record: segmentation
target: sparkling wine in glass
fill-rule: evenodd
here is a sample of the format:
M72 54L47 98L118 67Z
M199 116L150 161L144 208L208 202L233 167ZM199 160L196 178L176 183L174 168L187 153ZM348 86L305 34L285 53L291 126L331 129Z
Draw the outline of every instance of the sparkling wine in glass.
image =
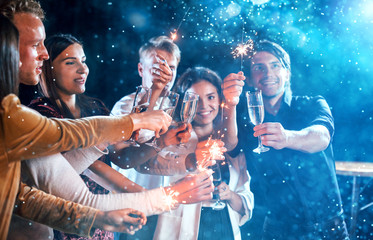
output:
M176 93L171 91L165 91L160 98L161 98L161 102L159 106L159 109L162 110L168 114L172 117L176 107L179 98L179 94ZM149 142L151 143L145 143L150 146L151 146L158 151L162 150L157 146L156 142L156 138L154 137L153 141Z
M134 113L139 113L144 112L148 109L150 97L151 95L151 89L148 88L143 86L137 86L132 110L131 112ZM129 144L131 145L129 146L139 147L140 145L131 137L130 139L125 142Z
M213 203L212 208L215 210L223 210L226 205L225 203L220 200L219 192L217 188L221 183L222 181L222 177L220 167L218 163L216 163L216 164L209 167L209 168L213 170L213 175L212 173L213 179L214 189L213 196L213 200L217 200Z
M199 98L199 95L193 92L186 92L184 96L181 108L180 115L181 121L184 123L191 123L193 120L195 116L197 110L197 106ZM185 147L185 144L182 144L182 143L177 146Z
M195 116L197 108L198 101L199 99L199 95L195 93L191 92L187 92L184 96L183 101L181 108L180 117L181 117L181 121L185 123L191 123L193 120Z
M246 92L247 102L248 106L248 110L251 123L256 126L257 125L262 124L264 119L264 106L263 101L262 94L260 90L251 92L250 91ZM261 137L259 135L258 140L258 147L253 150L253 152L260 154L269 150L270 149L262 145Z

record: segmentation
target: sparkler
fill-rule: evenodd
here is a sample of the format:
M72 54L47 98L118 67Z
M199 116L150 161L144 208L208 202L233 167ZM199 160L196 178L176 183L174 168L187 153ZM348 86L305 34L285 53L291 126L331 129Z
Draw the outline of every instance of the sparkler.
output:
M251 39L244 43L244 26L245 22L243 19L242 30L241 43L239 44L238 45L232 52L233 57L236 58L240 57L241 58L241 62L240 69L242 72L243 68L243 57L249 53L249 51L252 51L253 49L253 42Z
M221 147L219 147L218 143L214 141L210 148L209 149L210 155L210 159L215 159L220 158L223 153L221 150Z
M170 210L174 208L178 203L178 200L177 202L176 198L180 193L173 190L170 190L166 195L165 199L164 199L166 204L168 205ZM186 202L181 202L184 203Z
M170 37L172 40L173 41L177 39L177 34L179 30L179 29L181 26L183 21L185 21L185 18L188 13L190 9L190 6L185 13L176 30L175 28L174 31L170 32L171 36Z
M241 59L241 63L240 68L241 72L243 68L243 57L247 55L249 52L253 50L253 42L251 39L246 42L247 43L240 43L232 52L233 57L236 58L240 57Z
M220 120L221 128L222 129L217 132L218 134L218 139L222 139L224 136L224 134L222 134L222 130L224 129L224 114L225 102L224 99L220 105L220 109L221 119L220 118L221 122ZM223 90L224 88L224 81L223 83Z
M217 141L212 140L212 136L210 136L207 141L205 145L206 147L210 147L206 151L202 152L203 161L202 162L198 164L197 169L202 172L208 169L207 164L208 161L220 158L223 153L220 146L219 145Z
M174 32L171 32L171 36L170 37L172 40L173 42L177 37L177 31L175 28Z

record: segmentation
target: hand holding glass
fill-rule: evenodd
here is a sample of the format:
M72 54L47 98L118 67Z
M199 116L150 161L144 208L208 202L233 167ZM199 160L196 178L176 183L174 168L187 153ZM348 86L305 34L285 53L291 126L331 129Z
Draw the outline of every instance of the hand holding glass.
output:
M179 97L179 94L176 93L171 91L165 91L159 98L159 99L161 102L159 106L159 109L162 110L168 114L172 117L175 109L176 108ZM157 146L156 142L156 138L154 138L152 142L148 143L145 143L150 146L151 146L158 151L162 150Z
M213 203L212 208L215 210L223 210L226 205L225 203L220 200L219 192L220 191L216 188L220 185L222 181L222 177L220 168L219 163L217 163L213 165L209 167L209 168L213 170L213 175L212 173L213 179L214 188L213 199L217 200Z
M259 91L250 92L250 91L246 92L247 102L248 106L248 110L251 123L256 126L257 125L262 124L264 119L264 107L262 95L261 91L259 90ZM253 150L253 152L260 154L269 150L269 148L265 147L262 145L261 136L259 136L258 139L258 147Z
M147 109L149 105L149 102L151 94L151 89L148 88L143 86L137 86L132 110L131 112L134 113L138 113L145 112ZM132 136L130 139L125 142L128 143L132 146L137 147L141 146L133 139L133 137Z
M187 123L187 124L192 122L195 116L197 108L198 101L199 99L199 95L195 93L191 92L186 92L184 96L181 108L180 115L181 120L183 123ZM185 147L185 145L181 143L177 146Z

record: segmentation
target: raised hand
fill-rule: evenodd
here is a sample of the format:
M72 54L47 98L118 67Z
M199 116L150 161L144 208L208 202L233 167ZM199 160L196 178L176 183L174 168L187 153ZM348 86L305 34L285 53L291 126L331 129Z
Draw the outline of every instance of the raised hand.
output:
M288 145L288 141L290 132L284 129L281 123L275 122L267 122L262 124L261 124L254 127L254 136L256 137L260 137L261 135L262 144L268 146L272 147L278 150L281 149L286 148Z
M151 73L153 77L153 82L152 89L159 89L163 90L163 89L168 83L172 81L173 76L173 72L171 68L169 66L166 60L162 55L158 54L154 56L156 60L156 63L153 63L151 70Z
M212 199L212 192L214 191L213 180L211 176L213 171L211 169L204 171L197 174L191 174L186 176L170 186L165 188L166 194L172 196L180 204L190 204Z
M198 143L195 152L196 159L198 168L201 169L205 169L210 166L214 165L216 162L216 160L224 160L225 158L223 154L223 153L227 151L227 150L224 146L224 142L220 140L215 139L215 140L210 139L208 140L202 141Z
M163 144L159 147L164 147L188 142L191 136L192 127L190 123L180 123L176 126L170 126L168 131L163 135L161 136L160 141Z
M303 129L297 131L291 130L286 130L280 123L276 122L268 122L261 124L254 127L254 136L258 136L262 135L261 138L264 145L273 147L275 149L279 150L285 148L287 148L308 153L313 153L325 150L330 142L330 135L329 131L325 126L321 125L313 125Z
M234 192L232 192L227 184L223 181L222 182L217 188L219 192L219 194L220 200L224 200L231 201L233 197Z
M242 215L244 215L245 211L242 199L237 193L231 190L227 184L223 181L217 188L219 193L219 197L221 201L225 201L229 204L232 209L236 211Z
M140 129L147 129L155 132L155 135L158 139L160 136L160 134L167 132L169 126L170 126L172 119L168 114L161 110L157 110L153 111L148 111L140 113L132 113L129 115L132 119L134 125L133 130L134 131Z
M244 81L246 78L241 70L238 74L233 73L229 74L224 80L223 84L222 85L223 94L227 105L230 106L235 106L238 104L239 100L239 96L241 95L244 84Z
M147 219L144 213L133 209L128 208L126 209L102 212L101 210L97 215L93 227L101 229L108 231L117 232L122 232L133 235L136 231L142 228L142 226L146 224Z

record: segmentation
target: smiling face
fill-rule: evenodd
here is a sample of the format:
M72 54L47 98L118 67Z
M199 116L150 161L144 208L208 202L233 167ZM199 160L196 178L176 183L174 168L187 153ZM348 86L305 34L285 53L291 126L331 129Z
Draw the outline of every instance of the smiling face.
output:
M20 60L22 64L20 68L20 82L27 85L35 85L40 81L41 68L43 64L43 61L49 58L47 51L44 45L45 36L45 31L44 26L40 19L34 15L29 13L16 13L14 17L13 21L18 30L20 34L20 42L19 46Z
M213 84L207 81L203 80L199 82L192 85L187 91L187 92L191 91L199 95L199 99L197 108L197 112L193 122L194 125L202 126L205 125L212 125L214 120L219 113L220 99L218 94L217 89Z
M85 85L89 70L86 64L86 57L83 49L80 44L74 43L68 47L63 51L54 59L52 63L53 69L53 73L56 83L57 91L60 96L67 95L81 94L85 92Z
M273 99L279 99L283 94L285 90L286 84L289 84L289 79L290 75L289 70L285 69L282 65L278 58L268 52L263 51L257 53L252 57L251 68L251 85L256 88L262 90L263 97Z

